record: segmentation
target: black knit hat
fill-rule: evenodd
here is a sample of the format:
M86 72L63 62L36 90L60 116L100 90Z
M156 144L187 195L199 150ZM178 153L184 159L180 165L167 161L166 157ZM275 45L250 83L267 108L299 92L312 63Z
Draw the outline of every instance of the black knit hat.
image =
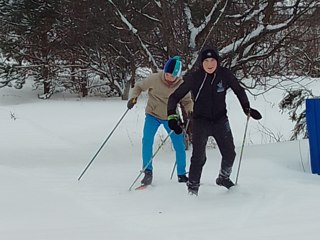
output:
M207 49L201 52L200 57L202 63L205 59L209 58L213 58L217 60L218 62L220 57L218 51L216 49L210 48L208 49Z

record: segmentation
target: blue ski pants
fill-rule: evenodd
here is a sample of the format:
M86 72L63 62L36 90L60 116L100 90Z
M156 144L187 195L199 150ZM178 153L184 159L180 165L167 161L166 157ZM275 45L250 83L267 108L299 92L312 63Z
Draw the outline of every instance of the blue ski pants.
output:
M160 125L162 124L169 135L171 131L168 125L168 121L159 119L149 114L146 114L143 131L142 146L143 169L153 170L152 161L150 163L153 153L153 148L154 138L157 131ZM186 155L183 134L178 135L173 132L170 136L176 155L177 171L177 175L182 175L186 174Z

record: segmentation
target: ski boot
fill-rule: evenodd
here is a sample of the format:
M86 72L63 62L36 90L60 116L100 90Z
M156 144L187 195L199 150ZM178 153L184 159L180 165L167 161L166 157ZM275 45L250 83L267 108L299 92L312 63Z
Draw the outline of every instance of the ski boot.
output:
M151 170L146 169L144 172L144 174L145 174L143 179L141 180L141 184L144 185L151 185L153 177L153 174Z
M189 195L193 195L198 196L198 193L200 184L198 183L196 183L188 181L187 184L188 189L188 193Z
M230 179L229 177L224 177L220 175L219 176L216 180L216 183L217 185L227 187L225 188L229 189L235 185Z
M180 183L184 183L188 181L188 177L185 175L178 175L178 182Z

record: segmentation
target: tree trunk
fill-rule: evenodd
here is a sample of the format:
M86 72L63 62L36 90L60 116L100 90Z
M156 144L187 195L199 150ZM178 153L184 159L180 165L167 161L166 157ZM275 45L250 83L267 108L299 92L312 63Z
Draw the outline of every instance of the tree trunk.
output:
M87 80L87 75L85 71L82 71L81 73L80 86L80 90L82 94L82 97L86 97L88 95Z
M51 83L49 79L49 70L47 65L44 65L43 68L43 72L42 76L44 80L44 94L45 96L49 94L50 94Z
M130 87L131 88L133 88L135 84L136 67L135 67L133 63L131 66L131 75L130 80L126 82L124 90L122 96L122 100L128 100L129 98Z

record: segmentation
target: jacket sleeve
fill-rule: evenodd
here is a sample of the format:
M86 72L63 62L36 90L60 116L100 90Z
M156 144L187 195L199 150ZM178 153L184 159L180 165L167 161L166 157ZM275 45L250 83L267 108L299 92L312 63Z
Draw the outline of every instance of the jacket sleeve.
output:
M250 108L250 104L246 93L244 88L240 85L239 81L231 71L225 68L227 76L226 79L228 79L228 84L236 95L243 109Z
M141 92L146 91L150 88L152 87L152 83L153 81L151 76L148 77L134 84L136 85L131 89L130 93L130 97L128 98L138 98L140 96Z
M183 83L172 93L169 97L167 108L167 115L177 114L176 113L177 104L181 101L182 98L184 98L182 102L182 103L184 106L186 111L192 111L193 106L193 102L192 102L190 90L191 90L191 82L189 79L185 79Z
M191 92L188 92L182 99L180 102L187 114L193 111L193 101L191 96Z

